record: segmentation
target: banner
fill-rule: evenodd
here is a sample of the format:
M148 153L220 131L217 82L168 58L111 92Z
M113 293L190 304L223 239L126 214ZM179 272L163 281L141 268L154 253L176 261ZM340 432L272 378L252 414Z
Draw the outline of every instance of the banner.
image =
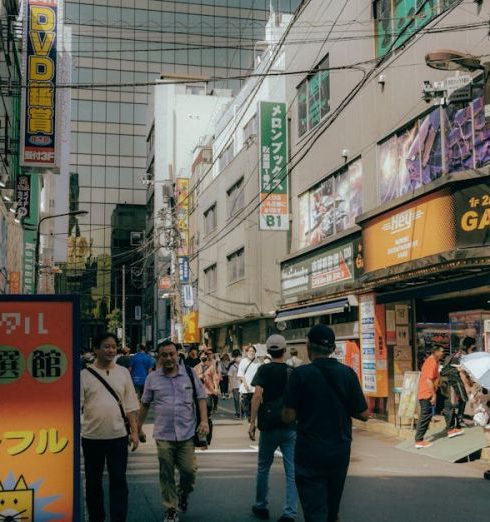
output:
M29 295L36 294L35 281L35 261L36 243L37 235L35 231L26 229L24 231L24 245L23 268L23 293Z
M259 107L260 136L259 145L259 170L260 204L260 230L274 230L285 231L289 230L288 160L287 125L287 112L286 103L260 102Z
M9 294L20 294L20 272L16 271L12 272L10 272L9 277Z
M359 297L359 311L361 350L362 372L362 382L363 390L369 397L388 397L388 380L387 347L385 341L385 310L384 305L376 305L376 299L375 294L366 294Z
M477 184L457 191L454 195L454 204L456 216L456 229L457 243L459 247L483 246L490 245L490 186L487 184Z
M52 167L56 166L56 92L57 68L58 28L59 5L57 0L25 0L25 27L24 42L26 43L23 79L26 84L23 97L23 109L21 143L21 163L25 166L37 166Z
M187 344L196 344L200 342L200 334L198 326L198 312L191 312L184 315L183 320L184 325L184 329L183 342Z
M189 257L185 256L181 256L183 257L178 257L178 261L179 271L180 282L185 284L189 283L190 279Z
M334 285L351 282L358 278L362 268L357 261L360 245L360 238L350 241L343 241L333 246L326 247L314 252L283 263L281 267L281 291L284 298L296 297L306 293L311 294L325 294L325 289Z
M0 298L0 515L7 513L7 519L31 521L54 520L72 521L79 520L79 388L78 305L72 298L41 299L17 298Z
M16 182L16 187L15 200L17 204L16 209L16 218L22 218L29 217L30 215L31 184L29 175L18 175Z
M382 215L367 224L362 233L364 246L364 253L365 271L369 272L451 250L455 248L455 231L452 207L453 201L450 193L444 191L439 193L429 195Z
M180 236L180 245L177 251L179 256L187 256L189 253L189 227L188 223L189 209L189 178L177 178L175 183L176 199L176 226Z

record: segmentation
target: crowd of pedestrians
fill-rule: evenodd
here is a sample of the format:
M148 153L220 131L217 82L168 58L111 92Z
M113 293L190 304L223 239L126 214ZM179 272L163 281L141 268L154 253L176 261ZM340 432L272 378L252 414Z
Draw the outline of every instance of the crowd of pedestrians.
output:
M85 462L86 502L90 522L102 522L105 518L102 476L106 465L109 477L109 501L111 522L127 521L128 489L126 478L128 447L135 451L146 438L143 428L151 403L154 411L154 437L157 447L161 496L166 522L177 522L181 513L186 513L196 479L195 446L207 447L212 437L212 415L217 409L219 398L233 397L234 417L249 421L249 436L254 441L259 430L256 494L252 512L259 519L269 519L269 474L276 450L281 449L286 482L286 498L280 522L293 522L297 516L299 496L307 522L336 521L350 455L351 417L367 420L367 408L355 372L330 357L335 349L335 336L330 328L318 324L308 335L308 354L312 363L306 365L293 350L286 361L287 345L282 335L271 335L266 342L267 356L257 357L257 347L253 345L219 356L208 347L191 348L184 357L181 346L169 340L160 343L154 358L142 344L134 356L126 346L117 352L116 336L108 332L96 340L93 358L83 354L81 379L82 423L82 445Z

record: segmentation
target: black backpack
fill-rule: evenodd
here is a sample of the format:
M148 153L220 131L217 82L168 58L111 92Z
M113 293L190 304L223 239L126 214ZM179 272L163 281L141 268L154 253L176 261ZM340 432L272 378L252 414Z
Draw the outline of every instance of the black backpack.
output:
M288 366L286 370L287 372L287 378L285 387L283 393L276 399L272 401L265 401L260 405L258 413L258 427L260 431L276 429L285 429L289 427L282 422L282 412L284 405L285 396L289 379L294 368Z

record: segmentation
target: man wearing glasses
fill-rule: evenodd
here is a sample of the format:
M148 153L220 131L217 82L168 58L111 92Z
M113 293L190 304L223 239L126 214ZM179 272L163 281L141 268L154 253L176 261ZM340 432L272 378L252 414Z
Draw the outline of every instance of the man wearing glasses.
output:
M139 433L143 435L142 426L146 418L151 402L154 402L155 414L154 436L157 446L160 469L160 484L163 504L166 510L165 522L175 522L179 520L179 512L187 512L188 497L194 488L196 472L194 448L194 436L196 432L196 417L202 419L197 431L203 436L208 434L209 428L206 401L207 396L200 380L192 368L190 376L184 365L180 365L178 352L174 342L164 341L158 345L158 369L147 377L142 397L139 418ZM178 489L175 482L175 469L179 470L180 482ZM200 412L195 411L196 401ZM193 390L194 386L196 391L195 396ZM190 380L192 375L194 383Z

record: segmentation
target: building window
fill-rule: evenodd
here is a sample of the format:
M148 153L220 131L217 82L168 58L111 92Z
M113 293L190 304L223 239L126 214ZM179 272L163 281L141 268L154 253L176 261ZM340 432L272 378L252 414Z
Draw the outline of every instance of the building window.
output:
M455 3L455 0L374 0L373 5L373 15L375 23L376 53L378 57L380 57L404 44L409 38L427 24L434 18Z
M249 142L248 141L253 139L257 134L257 114L254 114L254 115L246 124L243 128L243 138L245 143Z
M227 203L228 217L233 216L236 212L244 207L244 185L243 187L244 178L242 177L233 185L227 191Z
M207 293L215 291L217 287L217 264L213 264L204 270L204 278L205 290Z
M229 144L218 157L218 169L220 173L232 160L234 156L234 140L232 140Z
M298 133L300 137L308 131L317 126L320 122L330 111L330 72L328 71L329 63L328 55L317 67L318 70L303 81L298 88Z
M242 248L227 256L227 265L228 279L228 283L232 283L244 279L245 275L245 267L244 252L244 248Z
M216 206L216 203L211 206L204 213L204 230L205 234L207 234L211 233L215 229L217 225Z

